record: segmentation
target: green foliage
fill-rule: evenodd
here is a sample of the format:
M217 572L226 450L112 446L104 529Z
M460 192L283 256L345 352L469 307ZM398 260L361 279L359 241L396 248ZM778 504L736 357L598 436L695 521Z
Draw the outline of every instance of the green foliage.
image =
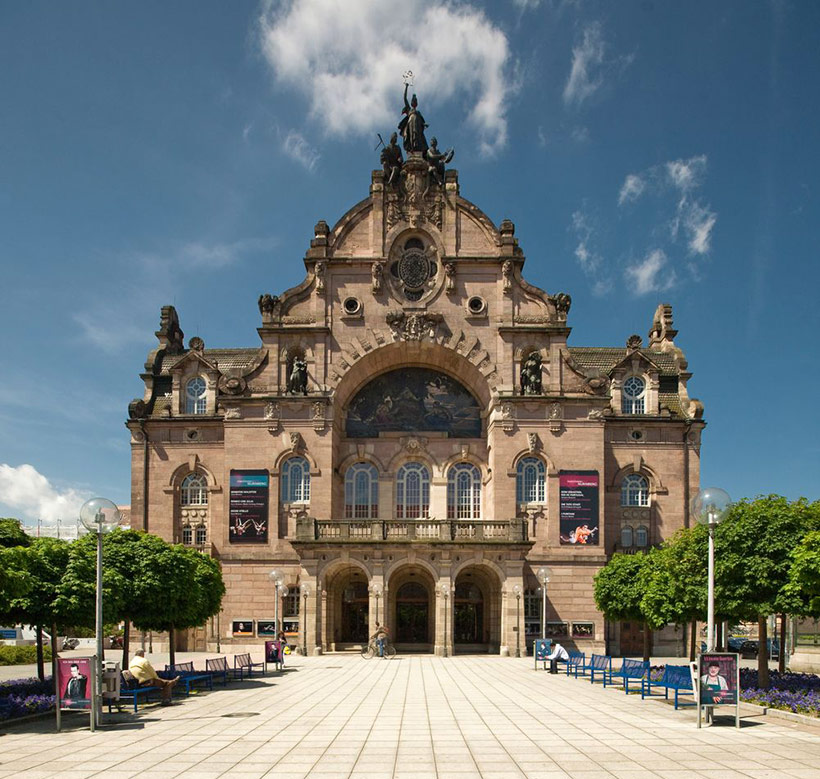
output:
M594 596L597 607L607 619L615 621L628 620L644 621L644 616L641 610L641 602L645 593L646 572L654 555L654 549L652 552L631 554L616 553L604 567L597 574L594 581Z
M0 615L5 611L10 601L14 598L24 596L31 588L31 578L28 574L26 560L26 548L17 546L5 548L0 545ZM4 621L0 616L0 621Z
M644 571L644 592L641 602L641 611L652 628L657 629L667 624L682 624L695 619L705 619L707 607L707 575L708 531L706 526L699 526L682 529L665 542L652 556L651 563Z
M813 531L806 534L802 541L791 553L791 564L789 572L789 581L786 588L787 594L794 602L791 612L803 616L820 616L820 531Z
M55 603L57 591L69 558L69 545L66 541L44 537L32 539L31 546L21 549L20 564L24 567L29 585L26 591L0 602L0 621L10 624L45 625L50 626L61 622L60 615Z
M0 665L15 665L32 664L37 661L36 651L37 647L34 645L18 646L8 645L0 645ZM52 656L50 647L44 645L44 658L50 662Z
M803 499L791 503L783 496L771 495L753 501L743 500L733 505L729 515L715 530L715 594L716 612L730 619L751 621L770 614L790 611L795 605L794 592L787 587L792 563L791 553L806 533L819 528L820 504L809 504Z
M25 532L22 527L20 520L13 518L0 518L0 547L6 548L20 546L24 547L29 545L31 539Z

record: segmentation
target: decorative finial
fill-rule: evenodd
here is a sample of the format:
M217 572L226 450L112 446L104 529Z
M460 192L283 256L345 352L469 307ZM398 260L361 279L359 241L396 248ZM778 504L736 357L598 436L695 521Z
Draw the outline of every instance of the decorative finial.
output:
M403 81L405 85L410 86L414 86L414 75L412 70L408 70L403 73Z

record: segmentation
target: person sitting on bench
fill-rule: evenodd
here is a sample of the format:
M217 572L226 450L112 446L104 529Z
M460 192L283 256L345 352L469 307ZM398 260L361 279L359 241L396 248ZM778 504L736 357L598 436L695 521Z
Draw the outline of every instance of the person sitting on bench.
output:
M172 679L168 680L160 678L151 664L145 657L145 653L143 649L138 649L129 666L129 671L137 680L141 687L155 687L160 689L161 693L161 701L162 705L169 705L171 702L171 697L173 689L180 677L178 676Z
M550 662L550 674L558 674L558 662L566 663L569 659L569 653L564 649L560 643L556 643L554 649L547 657Z

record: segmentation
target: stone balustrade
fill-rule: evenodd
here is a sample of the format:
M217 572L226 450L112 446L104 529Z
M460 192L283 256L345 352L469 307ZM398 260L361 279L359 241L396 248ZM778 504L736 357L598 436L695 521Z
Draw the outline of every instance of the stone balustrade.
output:
M411 520L389 519L336 519L322 520L309 517L299 517L296 523L296 542L316 541L333 543L396 542L511 543L528 543L527 519L483 520L415 519Z

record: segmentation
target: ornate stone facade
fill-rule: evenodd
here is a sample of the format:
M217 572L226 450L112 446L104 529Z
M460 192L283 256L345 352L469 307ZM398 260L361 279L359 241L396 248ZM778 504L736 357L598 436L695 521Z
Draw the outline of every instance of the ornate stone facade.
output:
M276 611L270 569L280 570L287 590L278 608L294 644L312 653L356 646L367 638L377 620L387 623L398 646L442 652L525 652L528 640L541 632L541 596L535 571L548 564L546 632L584 651L631 651L629 630L605 625L593 602L593 577L614 551L656 544L687 523L687 505L698 488L702 405L687 395L688 365L674 338L670 305L655 312L647 348L633 335L622 349L568 346L570 298L564 293L549 295L521 277L525 259L509 219L499 227L461 194L456 170L429 177L423 154L409 150L397 176L374 170L369 195L331 227L319 221L305 257L306 279L291 290L259 296L261 345L243 349L207 349L199 338L185 350L177 312L163 307L157 347L145 362L145 395L128 407L132 446L132 524L177 542L192 543L220 560L228 588L220 624L223 642L230 641L233 620L271 621ZM572 526L573 497L564 476L590 477L580 501L596 495L600 507ZM247 474L256 474L256 522L234 527L243 508L237 486ZM214 643L213 629L190 640Z

